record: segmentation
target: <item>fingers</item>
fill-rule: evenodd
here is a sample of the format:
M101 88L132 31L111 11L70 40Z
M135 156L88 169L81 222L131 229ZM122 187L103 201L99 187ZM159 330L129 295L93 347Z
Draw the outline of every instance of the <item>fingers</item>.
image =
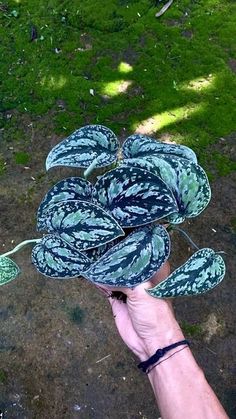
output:
M124 288L120 289L122 292L126 294L128 298L135 298L143 296L147 296L146 290L155 286L160 282L166 278L170 273L170 266L169 262L166 262L152 277L151 279L147 281L140 284L134 288Z
M115 300L116 301L120 302L121 301L114 299L116 298L111 298L111 295L113 291L119 292L119 291L123 293L129 298L135 298L145 296L143 295L147 296L146 290L150 288L152 288L165 279L170 273L170 266L169 262L166 262L152 277L151 279L133 288L117 287L113 287L101 285L95 285L97 289L103 293L108 298L110 302Z
M122 312L123 314L124 307L124 303L122 301L112 298L108 298L109 302L110 302L114 318L118 317ZM126 311L126 308L125 309Z
M112 308L114 318L115 317L116 317L121 310L124 310L124 304L122 300L116 298L111 296L112 295L112 291L116 291L121 289L115 288L113 289L102 286L95 284L95 286L108 300Z

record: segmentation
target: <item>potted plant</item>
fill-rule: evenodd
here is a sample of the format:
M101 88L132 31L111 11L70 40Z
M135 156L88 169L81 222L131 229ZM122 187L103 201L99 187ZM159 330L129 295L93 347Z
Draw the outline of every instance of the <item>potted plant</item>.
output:
M26 240L7 253L0 255L0 285L6 284L18 275L20 269L8 256L12 254L28 243L34 243L31 260L39 272L48 277L56 279L67 279L82 276L93 283L121 287L134 287L150 278L164 263L170 255L170 241L169 230L182 230L177 226L186 220L197 216L206 208L211 198L211 191L206 173L197 162L196 154L188 146L167 144L145 136L136 134L128 137L120 149L116 135L109 129L100 125L89 125L80 128L53 148L46 159L46 170L61 166L84 168L84 177L69 177L58 182L45 195L39 207L37 215L37 230L44 233L41 238ZM162 282L148 291L153 297L163 298L204 293L217 285L225 276L225 264L221 255L210 248L199 249L181 266L173 272ZM94 184L88 180L93 170L106 167L106 173L97 177Z

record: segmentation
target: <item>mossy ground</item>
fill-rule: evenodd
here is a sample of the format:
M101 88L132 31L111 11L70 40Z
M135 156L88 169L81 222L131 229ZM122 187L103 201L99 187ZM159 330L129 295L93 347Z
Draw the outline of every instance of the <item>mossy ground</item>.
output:
M185 335L186 333L186 336L191 338L195 337L199 337L202 333L202 328L200 324L191 324L185 321L182 321L181 323L181 327L184 332Z
M211 156L211 150L207 146L232 133L235 128L234 112L236 85L234 62L236 55L236 5L234 1L208 0L176 0L170 9L159 19L154 18L158 2L147 0L105 0L101 6L99 1L84 0L79 2L48 0L33 1L12 0L0 3L0 32L1 40L0 53L3 58L0 71L2 99L1 108L1 123L3 139L10 141L17 140L25 144L31 137L24 132L25 118L31 119L51 113L54 132L63 137L86 123L99 123L109 126L118 134L124 135L138 131L189 145L197 152L201 163L207 167L210 158L218 174L224 174L236 169L230 155L222 158L220 151Z

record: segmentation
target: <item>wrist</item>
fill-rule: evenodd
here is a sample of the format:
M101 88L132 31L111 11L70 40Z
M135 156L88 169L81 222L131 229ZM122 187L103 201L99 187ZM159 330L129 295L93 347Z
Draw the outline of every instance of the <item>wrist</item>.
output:
M176 353L181 351L186 348L184 347L189 347L189 343L188 340L184 339L183 340L173 343L163 348L159 348L154 354L145 361L140 363L139 362L138 368L142 370L143 372L147 374L154 368L159 365L167 359L171 357ZM181 346L182 348L177 351L173 352L173 350L175 350Z
M175 321L170 325L172 326L167 327L165 331L161 330L161 331L157 330L156 333L146 339L145 340L144 344L145 344L146 353L148 357L152 356L157 350L163 348L172 344L176 342L180 341L184 339L184 336L182 331L177 321Z

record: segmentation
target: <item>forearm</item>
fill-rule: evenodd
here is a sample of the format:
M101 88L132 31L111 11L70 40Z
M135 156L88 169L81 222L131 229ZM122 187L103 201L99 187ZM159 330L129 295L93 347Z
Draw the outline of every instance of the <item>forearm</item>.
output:
M213 391L207 382L203 373L197 364L189 348L185 347L182 351L180 346L167 353L163 358L161 363L153 368L148 375L150 381L159 407L162 419L224 419L228 417ZM175 342L184 338L182 332L178 331L172 341L166 344Z

